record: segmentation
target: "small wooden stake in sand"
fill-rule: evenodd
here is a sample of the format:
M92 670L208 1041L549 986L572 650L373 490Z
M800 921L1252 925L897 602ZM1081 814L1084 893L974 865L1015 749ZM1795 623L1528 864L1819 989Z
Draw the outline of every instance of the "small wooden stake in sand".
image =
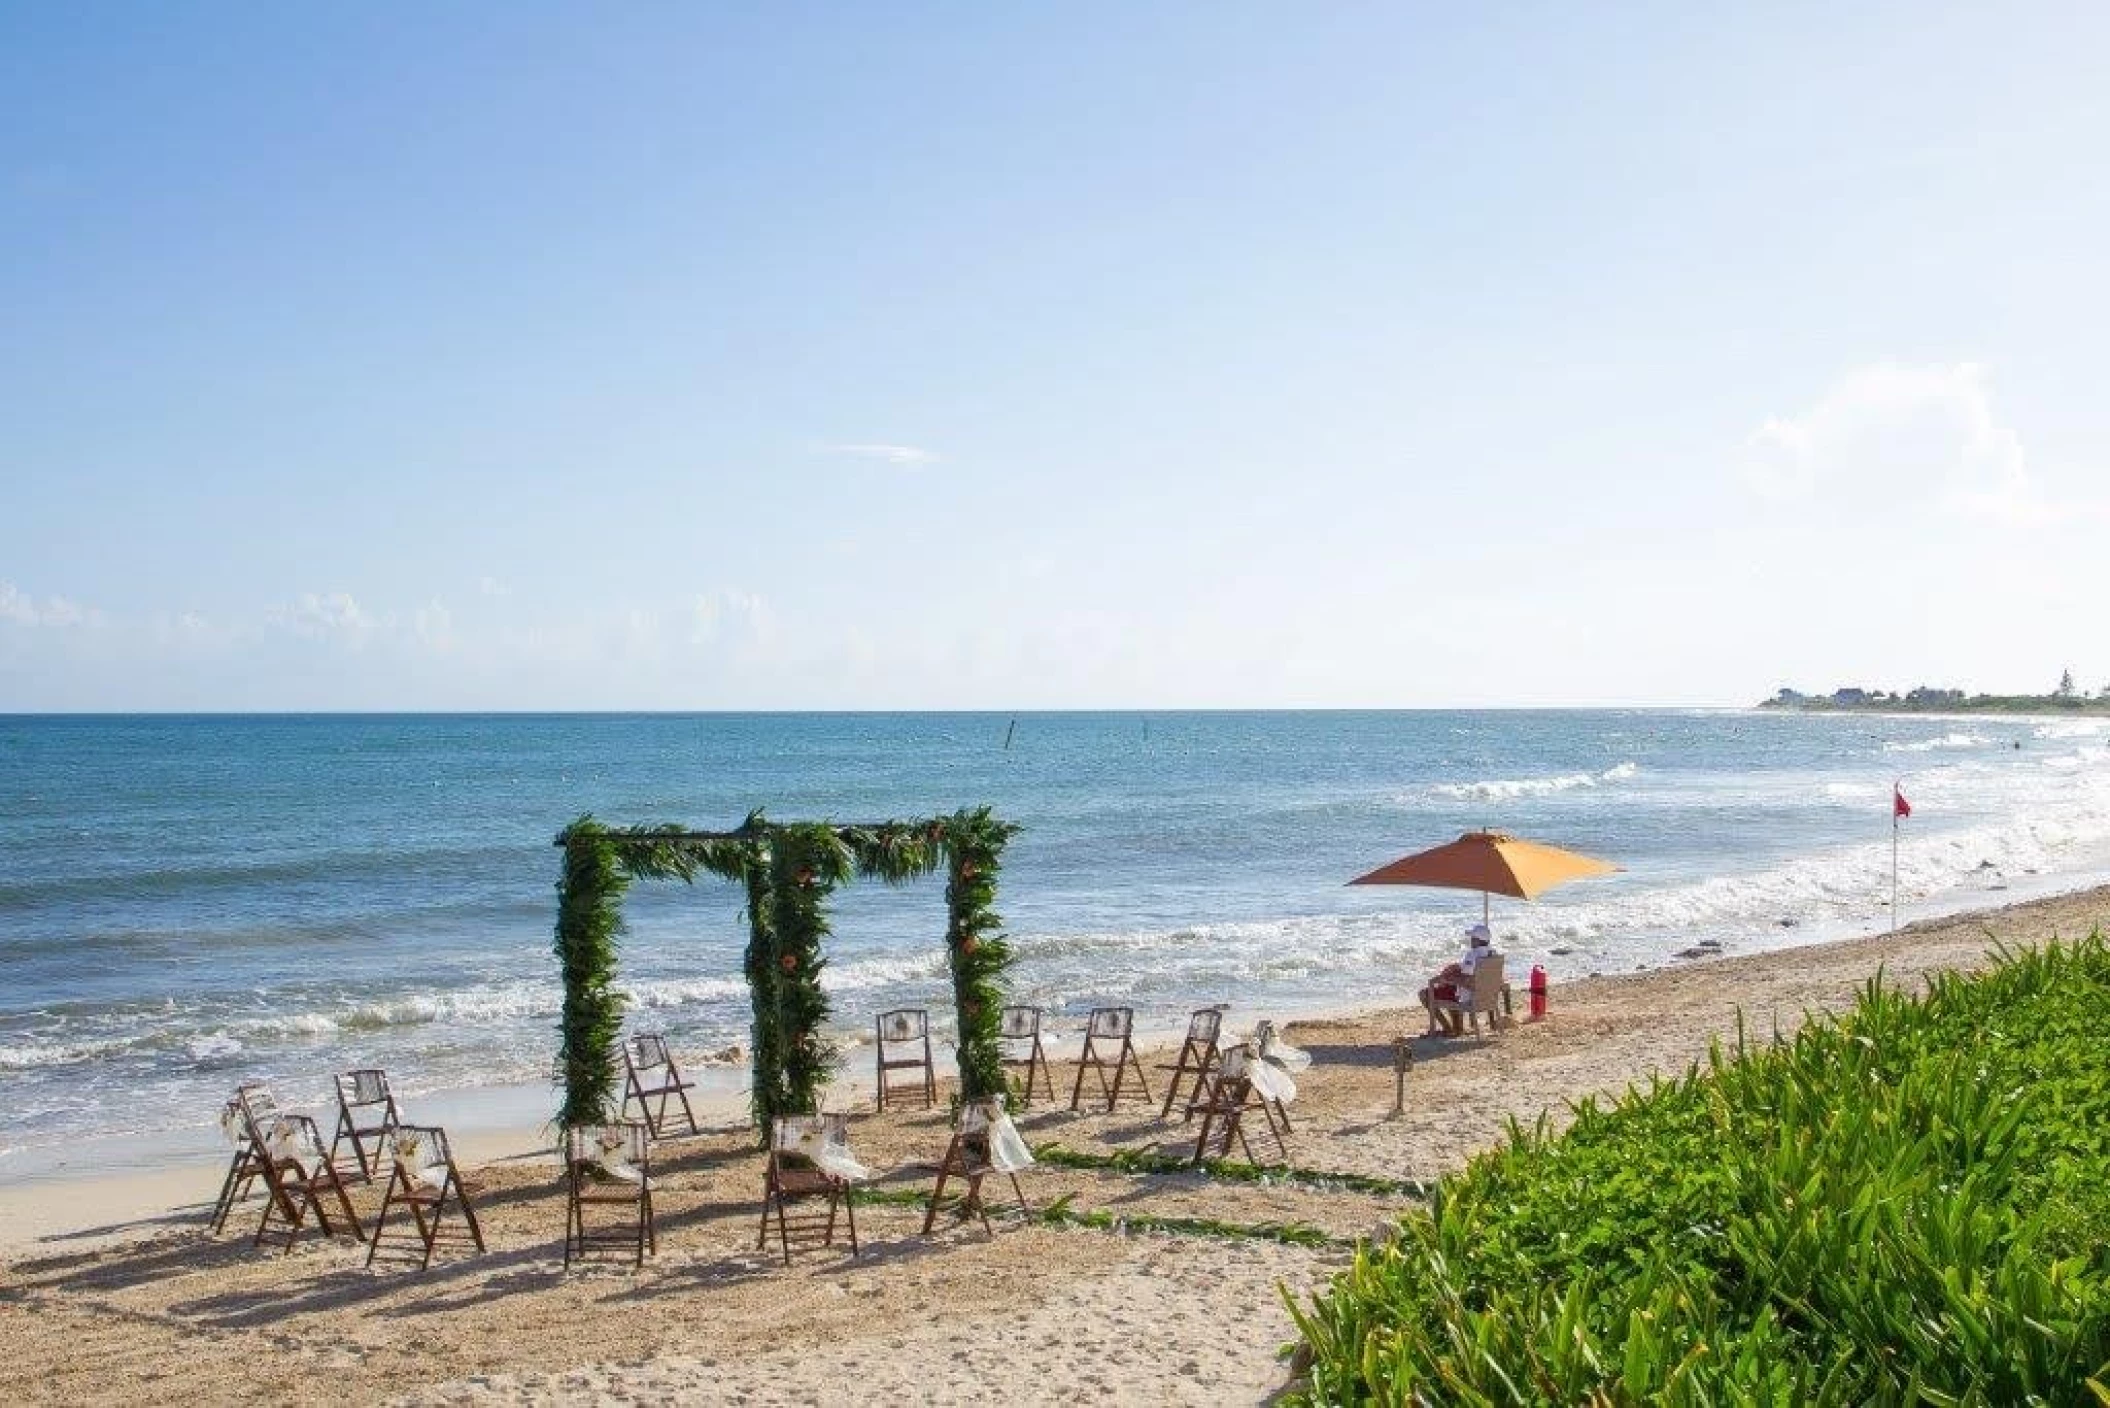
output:
M1401 1035L1393 1039L1393 1064L1395 1076L1395 1103L1390 1118L1401 1118L1404 1112L1404 1090L1406 1074L1412 1060L1411 1038Z

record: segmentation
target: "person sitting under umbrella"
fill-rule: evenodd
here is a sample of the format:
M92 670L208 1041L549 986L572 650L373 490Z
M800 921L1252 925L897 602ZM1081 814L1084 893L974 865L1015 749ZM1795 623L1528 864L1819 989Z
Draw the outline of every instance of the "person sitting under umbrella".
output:
M1418 998L1430 1016L1429 1034L1462 1035L1464 1019L1455 1011L1438 1009L1437 1003L1466 1003L1470 1001L1473 976L1480 962L1493 954L1491 931L1485 923L1472 925L1467 931L1468 946L1459 959L1445 966L1419 991Z

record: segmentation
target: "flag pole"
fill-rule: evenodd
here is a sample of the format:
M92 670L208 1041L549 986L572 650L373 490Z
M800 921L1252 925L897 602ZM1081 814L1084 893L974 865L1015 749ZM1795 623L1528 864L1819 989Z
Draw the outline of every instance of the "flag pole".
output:
M1905 794L1905 779L1901 777L1891 785L1891 933L1897 933L1897 799Z

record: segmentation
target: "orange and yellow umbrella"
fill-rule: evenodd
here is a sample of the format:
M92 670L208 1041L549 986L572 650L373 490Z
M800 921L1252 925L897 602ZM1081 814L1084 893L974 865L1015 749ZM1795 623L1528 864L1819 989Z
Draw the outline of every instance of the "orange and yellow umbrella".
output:
M1595 857L1490 831L1468 832L1455 841L1401 858L1353 880L1349 884L1397 884L1473 890L1483 893L1483 918L1487 911L1488 897L1496 893L1528 900L1569 881L1619 872L1619 866Z

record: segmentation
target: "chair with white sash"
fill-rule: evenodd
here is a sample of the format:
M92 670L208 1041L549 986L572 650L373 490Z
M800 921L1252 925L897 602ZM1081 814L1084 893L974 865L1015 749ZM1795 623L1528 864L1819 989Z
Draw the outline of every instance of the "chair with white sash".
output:
M1301 1049L1293 1047L1280 1039L1271 1020L1263 1020L1257 1024L1253 1038L1257 1060L1251 1068L1256 1092L1260 1094L1271 1124L1280 1135L1292 1132L1287 1105L1295 1100L1297 1094L1296 1075L1311 1067L1312 1057Z
M624 1121L616 1124L568 1126L564 1129L567 1201L565 1264L567 1269L591 1247L619 1247L633 1252L634 1264L640 1267L648 1250L657 1254L650 1157L651 1131L643 1121ZM588 1208L622 1208L628 1212L611 1225L588 1227Z
M932 1190L923 1231L928 1236L933 1230L948 1179L963 1178L968 1186L959 1210L961 1218L978 1216L986 1233L993 1233L987 1207L981 1196L982 1182L993 1173L1008 1176L1023 1215L1031 1213L1016 1174L1034 1165L1032 1154L1007 1114L1004 1096L996 1096L964 1104Z
M327 1237L346 1233L364 1241L364 1231L343 1180L329 1158L315 1122L307 1115L281 1113L267 1090L243 1090L237 1096L252 1138L257 1141L262 1163L260 1174L270 1192L254 1241L258 1246L277 1239L290 1254L311 1213L319 1230ZM332 1203L342 1220L333 1221Z
M869 1171L850 1153L847 1114L781 1116L774 1121L765 1175L765 1194L757 1251L766 1245L774 1213L782 1257L789 1266L793 1233L810 1245L832 1246L838 1214L844 1215L852 1258L860 1252L853 1207L849 1195L851 1183L869 1178ZM825 1203L820 1210L806 1211L804 1204Z
M243 1084L236 1097L224 1103L219 1121L219 1128L230 1149L230 1162L208 1224L213 1234L221 1232L235 1204L244 1198L255 1181L263 1175L264 1163L261 1142L253 1137L242 1094L250 1092L259 1109L275 1117L277 1111L275 1098L266 1086L257 1081Z
M436 1126L398 1125L392 1129L388 1143L393 1167L369 1247L367 1263L370 1267L380 1246L391 1207L407 1205L423 1250L420 1270L428 1268L441 1233L443 1219L451 1197L466 1225L466 1233L478 1252L486 1250L471 1197L476 1187L464 1181L453 1159L444 1130Z
M1204 1117L1191 1163L1198 1166L1208 1158L1229 1158L1234 1144L1244 1151L1247 1162L1259 1164L1245 1132L1245 1116L1254 1109L1263 1110L1263 1126L1276 1147L1277 1163L1287 1162L1287 1149L1271 1118L1266 1115L1266 1098L1255 1089L1254 1073L1260 1064L1250 1045L1242 1043L1225 1050L1204 1099L1196 1104L1195 1111Z

